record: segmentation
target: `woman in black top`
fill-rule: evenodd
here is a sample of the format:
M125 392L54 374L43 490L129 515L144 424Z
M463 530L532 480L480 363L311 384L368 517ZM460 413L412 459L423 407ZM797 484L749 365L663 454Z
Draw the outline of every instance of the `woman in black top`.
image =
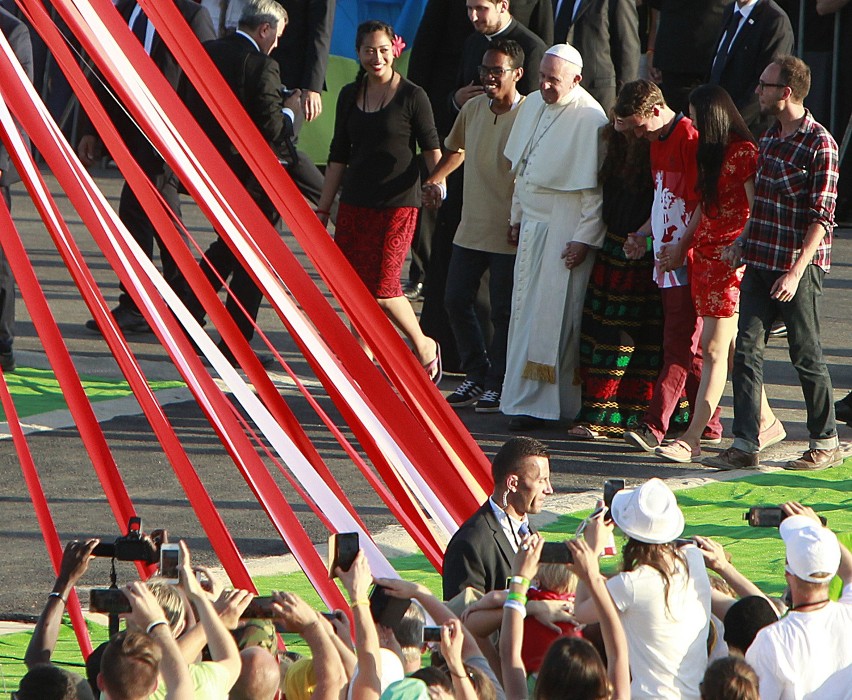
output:
M356 36L356 47L361 67L357 81L344 87L338 97L335 127L322 195L316 213L327 224L331 202L342 185L335 234L336 242L388 317L407 338L431 379L437 383L441 374L439 345L423 334L410 303L403 295L400 280L401 269L413 237L420 200L420 181L415 155L416 144L420 147L431 172L440 157L440 146L430 105L424 91L393 70L393 29L384 22L368 21L359 25Z

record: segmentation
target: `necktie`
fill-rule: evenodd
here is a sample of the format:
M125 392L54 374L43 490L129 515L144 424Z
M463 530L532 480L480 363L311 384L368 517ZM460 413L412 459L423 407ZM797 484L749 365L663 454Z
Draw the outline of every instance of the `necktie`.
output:
M718 84L720 80L722 72L726 64L730 47L734 37L738 30L740 21L742 17L738 10L735 10L730 21L723 39L716 54L711 71L710 79L710 83L714 84Z

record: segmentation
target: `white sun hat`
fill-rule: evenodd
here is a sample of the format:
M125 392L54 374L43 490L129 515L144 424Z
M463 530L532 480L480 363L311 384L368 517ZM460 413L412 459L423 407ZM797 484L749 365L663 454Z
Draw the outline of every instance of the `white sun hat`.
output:
M664 482L657 478L652 478L637 488L617 492L612 499L611 513L616 525L629 537L644 543L661 544L673 541L682 534L684 527L684 516L679 508L674 494Z

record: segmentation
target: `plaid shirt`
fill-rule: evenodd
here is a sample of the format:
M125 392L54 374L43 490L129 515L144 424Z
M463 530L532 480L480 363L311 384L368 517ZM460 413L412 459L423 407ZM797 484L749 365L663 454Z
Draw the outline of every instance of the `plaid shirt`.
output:
M821 224L826 231L812 262L828 272L830 266L830 255L838 176L838 149L835 141L826 129L812 118L807 110L797 133L785 138L780 135L780 123L773 124L760 139L758 167L755 180L755 194L748 237L744 253L744 263L759 268L787 272L798 258L808 228L813 224Z

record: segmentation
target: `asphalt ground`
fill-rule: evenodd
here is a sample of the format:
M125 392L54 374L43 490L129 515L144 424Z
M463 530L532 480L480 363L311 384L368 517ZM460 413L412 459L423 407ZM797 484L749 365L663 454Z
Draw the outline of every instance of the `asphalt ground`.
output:
M132 399L97 404L102 427L146 530L163 527L188 541L199 562L216 564L212 550L147 422ZM63 411L25 419L31 427L28 438L62 541L90 536L113 538L119 533L73 421ZM287 550L186 390L169 390L161 395L167 414L243 555L255 562L285 554ZM19 618L38 614L54 578L31 502L10 439L0 443L0 476L2 480L0 520L0 618ZM567 440L563 426L536 432L552 448L552 482L560 499L552 501L557 512L589 501L589 494L612 476L636 482L657 475L676 485L691 483L696 478L716 478L717 471L696 465L666 464L615 441L575 442ZM88 312L21 184L14 186L12 212L67 345L81 375L120 379L120 374L101 337L84 329ZM841 230L836 235L831 274L826 277L822 325L823 344L838 399L852 387L852 349L849 344L852 301L852 229ZM303 399L281 375L276 375L284 395L372 532L385 531L396 522ZM805 450L807 437L801 388L787 356L786 340L771 340L765 369L769 401L786 426L788 440L768 451L762 463L774 467ZM51 176L46 173L51 192L58 198L72 231L110 302L119 294L114 275ZM258 321L294 369L308 380L324 408L336 417L336 411L270 307L262 306ZM499 414L481 415L468 408L459 412L471 433L489 456L508 438L507 418ZM127 337L150 379L178 379L178 373L153 335L134 335ZM19 365L45 368L49 366L24 304L19 299L15 350ZM315 542L323 543L328 535L318 520L298 498L274 467L269 467ZM189 199L184 198L184 221L203 249L213 238L212 228ZM99 185L116 207L121 181L115 171L96 172ZM83 585L108 585L109 564L95 562ZM731 399L729 382L723 401L726 438L720 447L705 450L708 455L730 443ZM135 575L130 564L119 564L119 582ZM447 376L440 388L449 393L462 378ZM840 440L849 441L852 431L841 424ZM293 237L285 233L288 242L298 249Z

